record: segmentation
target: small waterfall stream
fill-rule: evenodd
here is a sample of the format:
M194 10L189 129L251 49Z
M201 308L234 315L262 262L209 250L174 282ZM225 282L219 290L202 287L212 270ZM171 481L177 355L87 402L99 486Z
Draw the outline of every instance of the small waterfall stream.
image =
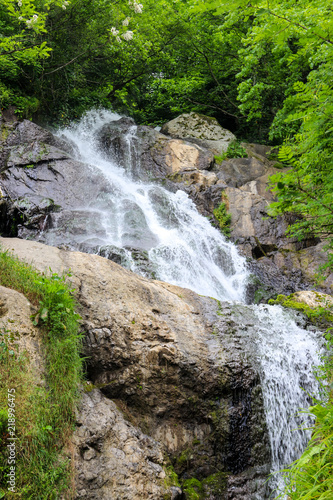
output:
M102 200L90 200L82 210L90 210L102 215L104 230L103 235L92 233L89 237L99 248L108 247L120 249L126 257L127 267L138 273L143 272L133 255L133 248L145 255L156 278L174 284L191 289L200 294L235 303L244 301L248 274L245 259L239 255L234 245L226 241L219 231L212 227L207 219L200 215L192 202L184 192L171 193L156 184L134 181L130 172L107 159L96 147L95 132L105 124L120 119L119 115L104 111L89 112L80 123L59 132L75 143L80 153L80 160L101 171L105 177L105 184L112 187ZM302 428L310 424L309 417L299 413L299 409L308 407L310 402L309 394L316 392L316 383L311 368L318 364L319 335L298 327L292 312L285 311L278 306L247 306L255 323L256 336L253 340L256 347L256 357L260 371L272 457L272 473L276 472L300 456L310 436L310 431ZM135 126L129 129L125 137L128 147L129 164L136 160L131 143L135 135ZM272 488L280 488L281 479L277 474L271 481ZM76 241L82 249L86 243L86 236Z

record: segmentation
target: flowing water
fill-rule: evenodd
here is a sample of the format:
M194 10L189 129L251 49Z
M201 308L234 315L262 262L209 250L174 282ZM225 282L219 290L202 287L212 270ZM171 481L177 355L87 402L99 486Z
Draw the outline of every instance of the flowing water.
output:
M136 130L135 126L130 127L124 138L128 148L125 168L107 158L96 146L96 133L104 124L120 119L118 115L103 111L89 112L80 123L60 132L76 144L81 160L103 174L106 185L112 186L112 195L107 201L90 200L81 210L97 212L104 227L96 239L95 231L77 240L83 249L89 238L98 242L98 248L122 250L126 265L134 271L145 274L134 257L133 249L145 256L146 262L156 278L170 283L189 288L201 294L236 303L244 301L248 274L245 259L239 255L234 245L226 241L219 231L212 227L207 219L200 215L192 202L184 192L171 193L156 184L141 182L132 178L132 167L141 161L132 146ZM311 368L318 364L318 335L298 327L292 314L277 306L248 306L255 321L256 333L253 341L260 373L272 456L272 473L277 471L300 456L310 436L310 431L303 428L311 423L306 415L299 413L299 409L308 407L310 402L309 394L316 392L316 383ZM272 488L279 488L282 479L278 475L272 481Z

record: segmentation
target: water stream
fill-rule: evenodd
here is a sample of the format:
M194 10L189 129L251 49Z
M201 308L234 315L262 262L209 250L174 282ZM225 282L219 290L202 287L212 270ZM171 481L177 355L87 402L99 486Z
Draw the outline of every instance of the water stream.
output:
M120 249L126 258L126 266L139 273L146 274L133 256L133 249L145 256L155 278L191 289L201 294L236 303L244 301L247 280L249 276L244 258L239 255L234 245L226 241L222 234L210 225L209 221L198 213L193 203L184 192L171 193L156 184L133 180L130 166L139 161L131 147L136 128L131 126L124 139L128 145L127 168L121 167L106 157L96 146L96 131L105 124L120 119L118 115L104 111L95 111L87 114L81 122L60 132L77 145L81 160L103 173L106 185L113 186L106 193L103 203L99 200L90 199L82 209L98 213L103 226L103 232L77 237L82 249L89 239L97 242L98 248ZM296 325L293 314L277 306L248 306L256 324L256 334L253 340L263 388L263 393L272 457L272 473L277 471L300 456L310 436L310 431L301 428L310 423L307 416L298 412L300 408L308 407L310 402L308 394L316 391L316 384L311 368L318 363L318 334L310 332ZM272 480L272 487L279 488L282 479L278 476Z

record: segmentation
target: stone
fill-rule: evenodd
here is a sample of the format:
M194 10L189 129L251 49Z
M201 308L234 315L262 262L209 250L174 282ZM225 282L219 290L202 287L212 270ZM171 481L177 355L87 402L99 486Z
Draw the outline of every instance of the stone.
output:
M189 290L158 281L151 281L126 270L113 262L99 256L67 251L32 241L1 238L1 245L35 266L41 271L61 273L70 269L72 274L68 279L72 287L76 289L82 320L81 328L84 333L84 354L87 358L88 377L92 383L88 385L78 417L78 425L74 440L78 498L112 498L111 490L117 498L149 498L162 500L168 473L167 456L172 458L177 472L183 477L208 477L218 471L227 475L231 472L245 483L249 468L259 471L265 465L269 468L270 459L268 438L265 423L262 394L257 367L256 351L250 348L256 329L252 313L243 306L220 303L211 298L202 297ZM185 452L190 454L185 471L181 457ZM264 489L265 477L257 472L261 478Z
M45 368L45 361L43 357L41 335L38 328L33 325L31 315L37 311L33 307L24 295L14 290L0 286L0 335L7 335L11 338L12 348L20 354L27 353L30 363L32 376L36 385L44 386Z
M329 309L333 309L333 297L330 295L318 292L307 290L309 291L299 291L293 294L293 301L303 303L311 308L322 307Z
M184 141L171 139L150 127L142 126L134 127L134 122L127 118L122 118L104 126L96 133L96 140L108 159L116 162L135 178L147 180L162 178L168 175L188 169L208 169L212 167L214 159L212 154L201 147ZM127 134L131 134L131 141L127 140Z
M259 160L252 158L236 158L225 160L220 164L215 166L214 170L217 174L218 178L224 180L228 186L239 187L265 174L268 168Z
M230 131L221 127L215 118L214 118L192 112L183 114L168 122L162 126L161 133L175 138L189 140L212 151L216 155L220 155L221 153L226 151L231 141L233 141L237 138Z
M163 499L167 495L172 498L173 492L164 482L165 473L163 468L165 464L163 446L143 433L126 420L122 412L115 403L104 397L98 389L93 389L82 394L77 422L78 426L73 438L75 467L76 473L76 498L108 500L114 498L129 500L135 498L145 500Z

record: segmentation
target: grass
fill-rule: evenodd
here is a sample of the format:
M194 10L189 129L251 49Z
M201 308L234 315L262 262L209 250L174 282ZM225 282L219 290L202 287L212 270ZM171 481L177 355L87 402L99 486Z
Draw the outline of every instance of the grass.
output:
M61 277L54 273L49 276L41 274L6 251L0 251L0 285L22 292L37 309L32 319L34 323L40 330L43 347L43 356L45 360L46 379L44 384L39 384L27 354L19 351L15 342L16 335L11 324L0 333L0 446L0 499L6 494L6 498L47 500L45 499L71 498L71 463L64 450L74 429L75 413L79 399L79 386L83 379L81 351L81 337L79 333L79 316L75 311L76 305L72 290L65 283L65 276ZM16 432L16 492L6 491L9 471L7 459L7 446L8 442L7 425L8 389L15 388Z

